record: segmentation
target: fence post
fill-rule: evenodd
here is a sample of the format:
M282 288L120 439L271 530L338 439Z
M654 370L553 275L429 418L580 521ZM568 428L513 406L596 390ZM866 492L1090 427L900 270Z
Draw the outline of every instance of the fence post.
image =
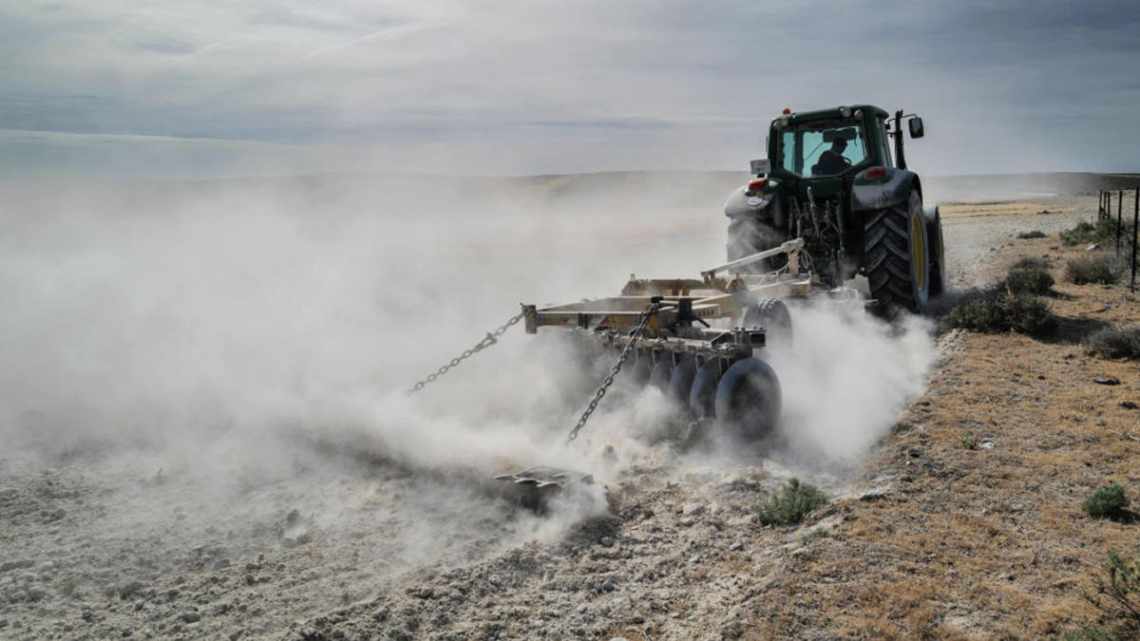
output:
M1135 294L1136 288L1137 259L1138 230L1140 230L1140 185L1135 189L1134 211L1132 249L1131 256L1131 271L1130 290Z
M1122 212L1123 196L1124 190L1120 190L1118 196L1118 214L1116 230L1116 251L1117 263L1119 266L1120 258L1120 251L1121 239L1123 234L1122 225Z

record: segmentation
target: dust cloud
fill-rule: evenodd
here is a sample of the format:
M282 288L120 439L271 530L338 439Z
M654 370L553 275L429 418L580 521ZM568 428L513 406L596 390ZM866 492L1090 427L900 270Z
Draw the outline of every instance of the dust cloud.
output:
M564 510L566 518L543 521L510 512L486 480L495 472L542 464L594 471L585 452L561 446L573 416L591 383L555 335L527 336L519 328L418 395L406 396L409 386L517 312L519 302L552 302L616 293L632 270L693 272L721 255L719 211L678 208L685 199L670 181L643 185L653 199L610 198L608 178L570 190L558 179L499 180L320 178L307 179L5 185L0 244L0 294L7 308L0 320L0 433L7 469L72 466L116 488L145 484L109 513L124 533L146 523L175 524L172 505L195 518L163 536L191 539L213 527L273 523L294 508L327 533L349 519L374 519L376 527L392 533L394 554L414 565L474 539L552 537L577 517L604 509L600 486Z
M925 389L927 376L937 356L931 323L918 317L908 317L892 325L851 308L839 309L823 304L794 308L792 314L797 336L792 346L773 346L771 363L781 376L785 415L781 447L797 461L818 469L833 466L840 468L855 466L892 427L899 412Z
M625 463L676 455L646 438L672 419L658 392L625 389L613 394L576 447L563 446L566 433L609 361L582 366L578 354L553 331L527 337L519 328L418 395L407 396L408 387L517 312L519 303L556 303L616 294L632 271L643 277L692 274L723 259L725 220L717 205L742 175L649 176L632 175L466 180L330 177L74 186L7 186L0 242L0 294L7 310L0 320L0 434L7 456L53 466L76 460L112 465L129 476L174 478L204 523L233 518L236 510L264 520L283 503L250 499L276 492L325 529L365 507L386 518L396 514L408 563L437 556L432 540L453 540L463 525L509 518L484 480L496 471L545 463L583 471L606 483L616 472L598 453L612 443ZM779 446L807 470L853 465L892 424L895 413L920 390L934 350L927 328L917 321L895 329L863 316L803 307L794 311L798 337L793 348L774 348L771 357L785 390L785 427ZM517 517L505 537L556 537L572 520L604 509L600 487L552 522ZM376 488L337 492L344 474L403 483L403 490L378 498ZM152 505L122 511L124 520L159 518Z

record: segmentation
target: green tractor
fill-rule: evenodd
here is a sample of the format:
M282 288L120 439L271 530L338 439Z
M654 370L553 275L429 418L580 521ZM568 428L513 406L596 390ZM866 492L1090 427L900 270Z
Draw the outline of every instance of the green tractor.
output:
M801 268L810 269L826 286L837 287L858 275L864 275L877 308L887 315L902 309L921 314L931 298L943 293L945 270L941 223L937 206L924 208L922 183L918 175L906 167L902 126L905 119L912 139L924 136L922 119L899 110L893 115L872 105L854 105L796 114L787 109L771 123L766 160L752 161L754 178L731 194L724 207L729 220L728 259L733 260L775 247L785 240L802 237L806 243ZM766 265L771 269L782 267L780 258Z

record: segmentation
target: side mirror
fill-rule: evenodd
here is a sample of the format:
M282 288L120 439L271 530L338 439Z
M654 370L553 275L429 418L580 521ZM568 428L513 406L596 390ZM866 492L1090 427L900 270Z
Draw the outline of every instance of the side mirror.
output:
M908 122L910 137L916 139L924 137L924 127L922 119L919 117L913 117Z
M767 159L755 159L750 161L750 170L752 175L759 176L763 176L768 174L770 170L770 161Z

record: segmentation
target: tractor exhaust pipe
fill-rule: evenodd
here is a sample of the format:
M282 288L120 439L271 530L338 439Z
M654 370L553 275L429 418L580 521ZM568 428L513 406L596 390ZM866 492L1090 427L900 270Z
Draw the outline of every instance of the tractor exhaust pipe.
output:
M901 127L904 111L900 109L895 112L894 121L894 125L892 135L894 137L895 157L897 167L901 169L907 169L907 165L904 152L904 137Z

